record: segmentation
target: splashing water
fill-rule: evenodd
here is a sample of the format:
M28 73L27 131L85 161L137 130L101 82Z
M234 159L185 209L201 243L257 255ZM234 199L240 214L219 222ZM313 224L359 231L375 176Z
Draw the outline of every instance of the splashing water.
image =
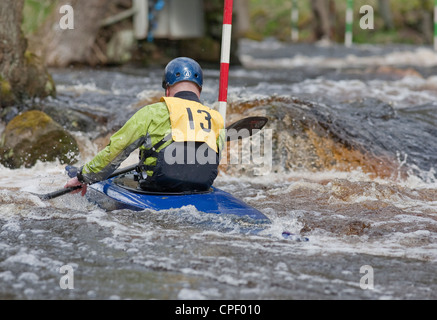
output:
M286 45L273 46L249 42L243 45L243 61L247 65L231 71L230 100L233 118L256 114L269 115L271 129L280 128L287 147L275 149L275 165L268 175L254 176L237 166L221 173L215 185L260 210L271 219L271 224L254 234L245 230L257 227L230 217L203 214L190 206L175 210L133 212L126 210L106 212L85 198L69 195L43 202L31 193L46 193L63 187L68 179L60 163L39 163L31 169L0 169L0 297L4 299L354 299L435 299L437 290L437 184L434 160L437 156L436 143L429 138L437 129L435 114L435 77L420 74L420 68L411 64L411 56L429 54L424 51L401 51L397 55L373 50L382 64L390 60L392 65L409 63L418 70L416 76L393 75L393 69L388 73L369 71L371 57L360 57L361 68L349 69L316 56L308 58L312 65L316 60L319 64L307 69L302 57L286 60L282 55L292 49ZM101 138L115 130L147 100L160 95L159 70L52 70L58 89L58 98L42 102L88 114L101 121L93 132L73 133L81 146L81 162L89 161L101 146ZM206 78L204 98L206 104L215 105L218 70L205 70ZM374 155L383 152L393 159L388 175L379 175L378 165L366 152ZM365 290L360 285L362 266L371 266L374 273L374 290ZM70 265L74 271L74 289L62 289L60 267ZM337 162L345 165L329 165L323 156L336 154L341 148L342 152ZM351 150L367 155L354 167ZM292 119L290 110L299 111L300 119ZM125 164L132 164L138 158L135 153ZM373 132L385 124L384 133ZM294 131L286 132L294 122ZM271 65L292 71L274 69ZM284 240L283 231L290 235ZM302 155L298 162L296 154Z

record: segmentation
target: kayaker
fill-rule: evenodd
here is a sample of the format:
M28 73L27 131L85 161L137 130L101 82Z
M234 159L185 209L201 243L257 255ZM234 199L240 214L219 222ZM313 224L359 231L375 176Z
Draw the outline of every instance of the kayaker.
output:
M189 58L181 57L173 60L166 66L163 79L163 86L165 94L161 101L144 107L128 120L124 126L110 138L110 143L89 162L80 168L76 177L67 182L65 188L83 186L73 193L86 194L88 184L104 180L111 175L134 150L140 149L139 175L138 180L139 187L144 190L166 192L207 191L211 186L217 176L220 153L225 140L224 121L220 113L205 106L201 103L200 98L203 86L203 72L201 66L195 61Z

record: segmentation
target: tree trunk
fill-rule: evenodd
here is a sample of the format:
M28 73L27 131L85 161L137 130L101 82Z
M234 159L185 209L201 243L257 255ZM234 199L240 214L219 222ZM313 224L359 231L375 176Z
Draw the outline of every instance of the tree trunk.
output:
M324 0L311 0L311 5L314 16L317 23L315 30L315 36L317 40L326 39L331 41L332 35L332 28L330 10L330 1Z
M379 0L379 7L382 19L383 19L384 23L384 29L386 30L390 30L394 29L394 26L392 13L390 4L390 0Z
M236 34L238 37L242 37L250 31L250 17L249 0L236 0L234 5L235 9L234 9L236 16Z
M23 10L24 0L2 0L0 3L0 107L3 107L15 104L27 98L45 97L55 92L54 84L52 79L36 56L27 51L27 41L24 36L21 29L23 14Z
M105 18L109 8L117 4L121 1L115 0L60 0L56 8L48 18L45 24L31 37L30 42L31 48L37 53L43 57L46 64L53 67L65 67L74 63L95 65L99 63L105 63L106 56L96 44L96 41L100 27L99 22ZM60 23L61 19L67 16L67 13L60 13L60 8L65 5L70 5L73 9L74 25L74 29L62 29Z
M434 14L432 4L430 5L429 1L422 0L421 3L421 14L422 16L421 29L425 43L433 43L434 39L433 40L434 32Z

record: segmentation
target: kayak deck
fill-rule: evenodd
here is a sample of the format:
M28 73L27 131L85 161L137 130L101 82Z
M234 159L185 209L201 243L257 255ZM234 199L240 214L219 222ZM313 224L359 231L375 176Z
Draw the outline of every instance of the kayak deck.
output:
M270 223L269 219L262 213L258 210L250 206L241 200L218 188L212 187L210 192L194 194L156 194L139 191L127 186L124 187L119 185L119 179L117 179L117 184L114 178L91 185L89 189L96 192L90 193L90 199L105 209L127 209L137 211L142 211L148 209L159 211L162 210L176 209L188 206L194 206L199 212L230 215L241 217L247 217L257 223ZM111 204L108 203L108 196L111 200ZM102 195L107 196L102 198Z

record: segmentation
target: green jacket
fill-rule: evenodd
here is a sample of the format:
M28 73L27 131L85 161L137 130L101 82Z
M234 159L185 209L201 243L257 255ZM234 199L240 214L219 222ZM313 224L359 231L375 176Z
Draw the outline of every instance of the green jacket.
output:
M110 143L89 162L82 167L81 177L84 183L91 183L104 180L116 170L125 159L134 151L138 148L143 149L149 149L168 135L171 131L171 125L169 112L165 102L160 102L152 105L145 106L129 119L123 127L111 137ZM225 131L221 130L220 136L217 140L218 149L221 151L225 142ZM156 158L147 158L144 165L156 165ZM157 151L159 151L172 143L172 139L161 146Z

